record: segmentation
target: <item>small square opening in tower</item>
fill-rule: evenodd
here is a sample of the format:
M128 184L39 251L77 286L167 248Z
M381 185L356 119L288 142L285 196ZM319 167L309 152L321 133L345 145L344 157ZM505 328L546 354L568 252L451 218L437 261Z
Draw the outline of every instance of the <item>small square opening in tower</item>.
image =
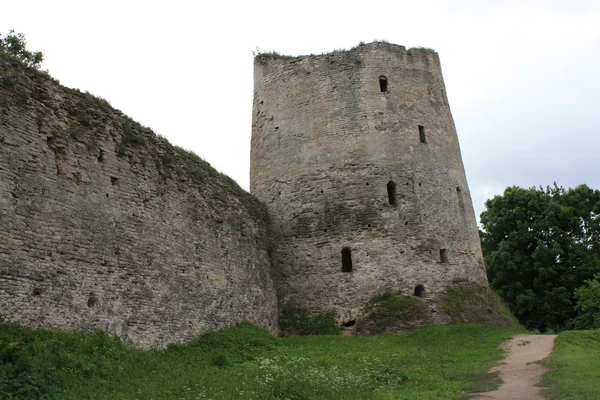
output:
M387 92L388 90L388 81L386 76L382 75L379 78L380 91L383 92Z
M443 263L447 263L448 261L447 250L445 249L440 249L440 262Z
M351 249L348 247L344 247L341 252L342 254L342 272L352 272L353 267L352 264Z
M420 142L426 144L427 142L425 131L425 127L422 125L418 125L419 134Z

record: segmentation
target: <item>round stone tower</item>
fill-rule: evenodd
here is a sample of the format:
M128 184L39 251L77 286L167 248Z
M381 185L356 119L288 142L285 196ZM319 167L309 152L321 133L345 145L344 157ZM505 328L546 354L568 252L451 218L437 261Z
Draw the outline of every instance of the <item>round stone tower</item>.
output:
M487 285L477 228L455 128L446 95L438 54L432 50L412 49L386 43L376 42L325 55L292 57L264 53L255 58L253 121L251 156L251 192L267 204L271 223L273 268L280 306L295 306L318 312L334 311L341 322L357 318L370 298L387 290L428 298L438 293L453 281L465 279Z

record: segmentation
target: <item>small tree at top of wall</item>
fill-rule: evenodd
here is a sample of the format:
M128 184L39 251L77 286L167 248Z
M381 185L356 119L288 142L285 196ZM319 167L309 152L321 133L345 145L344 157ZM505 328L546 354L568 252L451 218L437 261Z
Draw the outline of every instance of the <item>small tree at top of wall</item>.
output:
M0 34L0 56L5 59L18 61L24 64L24 65L38 69L43 61L43 52L32 52L26 49L27 43L24 33L15 33L13 29L6 35Z

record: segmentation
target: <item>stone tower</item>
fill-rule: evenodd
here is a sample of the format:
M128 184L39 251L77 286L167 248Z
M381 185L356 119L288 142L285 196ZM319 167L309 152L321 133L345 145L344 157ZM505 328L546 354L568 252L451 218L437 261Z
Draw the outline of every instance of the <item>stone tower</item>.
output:
M271 223L273 268L280 306L296 306L315 312L334 311L341 322L350 321L360 315L366 302L374 295L390 290L431 299L455 279L466 279L487 285L477 228L455 128L446 95L438 54L433 51L375 42L349 50L314 56L289 57L263 53L255 58L253 121L251 157L251 192L267 204Z

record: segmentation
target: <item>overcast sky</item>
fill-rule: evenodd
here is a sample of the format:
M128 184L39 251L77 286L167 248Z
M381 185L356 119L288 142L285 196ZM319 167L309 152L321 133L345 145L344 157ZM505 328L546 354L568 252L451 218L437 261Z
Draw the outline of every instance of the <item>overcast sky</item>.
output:
M0 12L0 32L6 33L11 29L25 33L31 49L45 52L44 67L64 85L89 91L108 100L111 104L181 147L190 149L248 189L253 83L253 49L272 50L291 55L327 52L378 39L410 47L420 46L434 48L440 55L448 97L457 128L467 175L477 217L484 209L484 201L512 185L527 187L554 183L570 188L583 183L600 190L600 0L541 1L475 1L349 1L176 1L21 1L3 2Z

